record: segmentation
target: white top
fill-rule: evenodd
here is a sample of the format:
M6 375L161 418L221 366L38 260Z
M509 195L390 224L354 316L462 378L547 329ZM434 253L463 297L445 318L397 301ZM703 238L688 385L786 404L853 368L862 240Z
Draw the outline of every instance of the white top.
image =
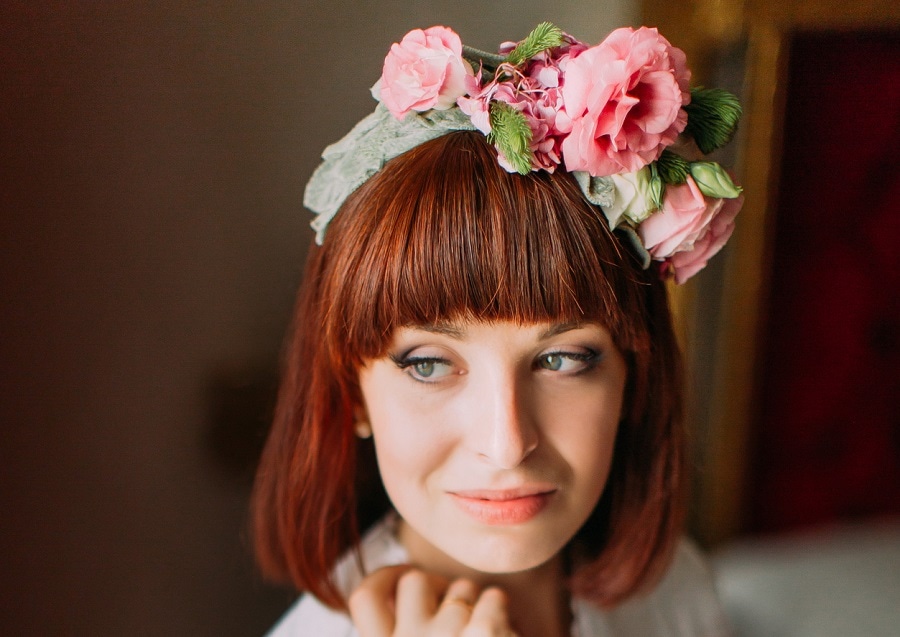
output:
M857 635L868 637L897 637L900 633L900 518L825 525L784 534L741 539L718 551L712 562L723 604L740 635L747 637L843 637Z
M724 637L731 634L714 588L711 573L697 548L687 540L682 540L677 548L674 560L667 573L657 586L647 594L629 600L612 610L604 611L585 600L575 598L572 602L573 617L572 637ZM266 637L359 637L347 614L332 610L310 595L303 595L286 613ZM396 516L389 516L370 530L362 541L361 550L366 573L385 566L408 563L408 555L394 533ZM345 555L335 569L336 582L342 591L350 592L361 582L362 576L352 555Z

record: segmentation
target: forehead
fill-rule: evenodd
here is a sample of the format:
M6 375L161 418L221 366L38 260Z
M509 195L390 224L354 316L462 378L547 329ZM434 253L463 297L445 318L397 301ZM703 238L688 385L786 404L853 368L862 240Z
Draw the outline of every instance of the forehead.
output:
M567 332L579 329L590 324L585 322L575 321L544 321L534 322L512 321L488 321L469 318L458 319L452 320L443 320L426 324L410 324L402 326L398 331L422 332L443 335L456 340L465 340L471 336L473 332L482 332L494 328L498 328L510 331L514 330L531 332L540 339L546 339Z

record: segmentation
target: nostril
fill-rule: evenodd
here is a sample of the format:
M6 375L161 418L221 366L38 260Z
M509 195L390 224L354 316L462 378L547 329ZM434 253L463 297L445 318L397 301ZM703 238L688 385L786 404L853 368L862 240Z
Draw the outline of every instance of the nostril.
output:
M502 468L513 468L520 465L538 447L538 438L535 431L531 428L517 423L513 426L502 427L498 426L494 428L487 445L481 454L494 464Z
M483 378L480 389L484 407L481 413L481 423L473 433L472 441L476 446L479 454L497 467L512 468L521 464L537 447L539 438L536 424L532 419L534 413L530 406L527 393L528 387L517 374L517 369L506 369Z

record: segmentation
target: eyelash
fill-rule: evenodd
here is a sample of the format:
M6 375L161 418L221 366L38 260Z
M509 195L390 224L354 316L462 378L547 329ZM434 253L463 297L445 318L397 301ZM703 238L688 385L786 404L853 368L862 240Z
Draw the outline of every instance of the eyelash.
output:
M593 370L599 364L603 357L602 352L589 349L583 352L561 351L554 351L545 353L538 357L534 366L541 370L540 362L551 357L558 357L579 362L584 363L584 367L571 373L571 375L580 375ZM550 371L559 371L557 370L547 370Z
M390 358L398 368L406 373L415 381L426 384L432 384L438 381L433 380L428 380L417 376L412 373L411 368L417 365L428 363L451 365L451 362L446 359L438 357L410 357L405 355L397 356L391 355Z
M549 369L541 366L541 361L554 357L576 361L584 364L583 368L570 373L573 377L592 371L603 358L603 353L589 349L584 352L558 351L547 352L537 358L533 366L537 369ZM404 372L417 382L428 384L434 384L438 380L429 380L414 374L411 368L428 363L446 365L453 364L448 360L440 357L414 356L401 355L397 356L391 355L390 358L399 369ZM555 372L560 370L547 370Z

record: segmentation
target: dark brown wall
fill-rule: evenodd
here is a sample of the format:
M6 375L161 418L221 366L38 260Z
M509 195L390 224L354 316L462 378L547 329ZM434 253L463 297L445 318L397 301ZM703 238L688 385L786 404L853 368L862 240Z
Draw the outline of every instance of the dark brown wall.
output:
M228 7L211 3L23 3L4 4L0 53L3 66L2 129L2 385L1 477L3 493L2 604L11 624L4 634L215 635L260 633L287 597L265 589L255 578L242 540L248 480L222 463L209 444L217 378L272 372L308 232L300 201L303 149L308 124L301 116L304 78L300 12Z

